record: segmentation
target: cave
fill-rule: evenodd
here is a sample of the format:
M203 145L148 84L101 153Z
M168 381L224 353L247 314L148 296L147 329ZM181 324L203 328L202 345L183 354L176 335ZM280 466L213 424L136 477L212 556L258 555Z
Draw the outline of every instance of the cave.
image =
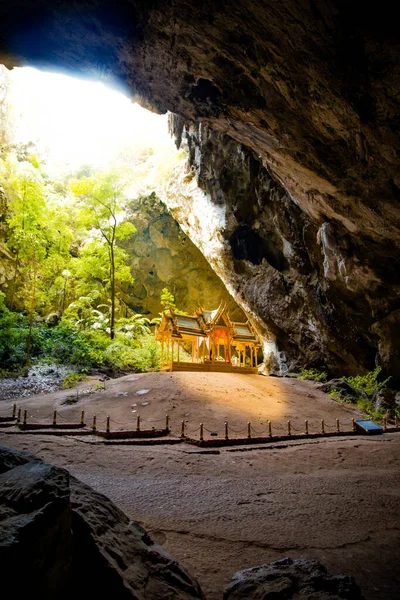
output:
M266 5L245 0L238 2L200 3L178 0L172 3L134 1L67 2L3 2L0 8L0 62L8 68L25 64L113 82L143 106L159 113L171 112L171 130L177 141L188 149L190 171L209 202L202 208L216 216L207 223L196 218L197 206L184 198L173 210L176 219L244 309L266 341L274 340L279 351L284 352L290 369L309 364L321 364L333 375L361 373L381 365L383 374L398 382L400 373L399 236L400 223L398 158L399 154L399 36L394 22L385 11L378 14L372 5L359 8L342 2L271 2Z

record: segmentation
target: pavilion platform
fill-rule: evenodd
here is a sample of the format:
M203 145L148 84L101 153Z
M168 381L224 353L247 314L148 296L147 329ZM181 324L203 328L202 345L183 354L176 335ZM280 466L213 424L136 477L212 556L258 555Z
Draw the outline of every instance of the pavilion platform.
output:
M240 366L235 366L226 362L211 362L207 363L185 362L177 362L175 361L168 364L163 364L161 367L161 371L172 372L182 371L199 372L227 373L250 374L258 374L258 367Z

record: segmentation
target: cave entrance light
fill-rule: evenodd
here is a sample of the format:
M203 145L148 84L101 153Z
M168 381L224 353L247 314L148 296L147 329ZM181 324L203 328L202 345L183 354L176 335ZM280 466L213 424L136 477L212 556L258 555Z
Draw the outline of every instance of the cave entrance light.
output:
M27 66L8 71L8 103L11 108L10 112L12 141L17 144L33 144L35 150L45 162L47 172L52 176L68 171L78 170L82 165L98 170L104 169L115 163L127 168L138 162L138 157L146 151L169 153L176 151L168 132L167 115L157 115L132 102L127 96L101 82L89 81L60 74L43 72Z

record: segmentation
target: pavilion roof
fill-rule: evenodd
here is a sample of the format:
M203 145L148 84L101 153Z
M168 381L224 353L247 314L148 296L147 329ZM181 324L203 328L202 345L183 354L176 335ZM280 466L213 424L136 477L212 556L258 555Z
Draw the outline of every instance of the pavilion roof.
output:
M183 315L170 310L163 313L163 318L159 330L160 334L169 329L171 337L180 338L185 335L205 337L211 332L221 317L230 331L232 341L243 342L251 342L256 344L260 343L258 337L254 331L248 320L246 323L232 322L230 321L225 302L220 305L215 311L204 310L201 306L195 315Z

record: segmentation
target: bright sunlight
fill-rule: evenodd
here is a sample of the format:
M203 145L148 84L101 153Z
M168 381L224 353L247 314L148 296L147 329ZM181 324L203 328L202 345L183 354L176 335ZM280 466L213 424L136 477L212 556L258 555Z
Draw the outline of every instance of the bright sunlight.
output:
M59 74L42 72L32 68L14 68L11 72L10 101L12 106L13 134L15 142L25 144L32 141L38 150L46 156L46 167L49 172L63 171L76 168L80 165L91 165L97 168L103 168L116 161L127 152L130 156L140 147L172 147L172 142L168 134L167 115L154 114L131 102L129 98L99 82L86 81Z

